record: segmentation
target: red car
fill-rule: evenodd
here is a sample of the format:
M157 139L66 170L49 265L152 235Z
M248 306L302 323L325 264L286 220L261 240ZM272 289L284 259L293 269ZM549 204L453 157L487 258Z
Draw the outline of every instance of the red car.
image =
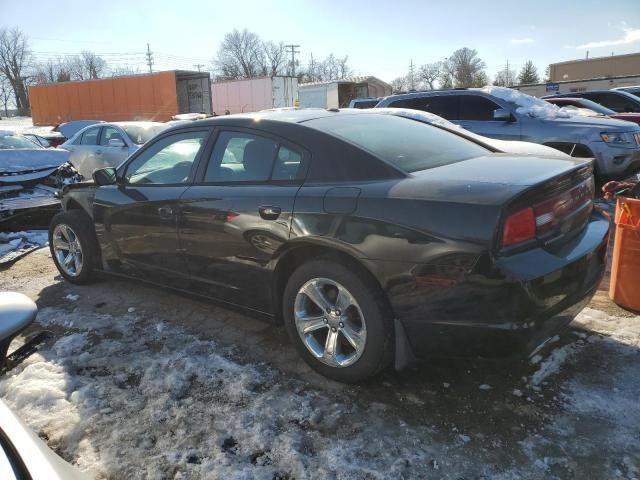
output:
M608 116L615 119L629 121L640 125L640 113L618 113L593 101L584 98L562 97L558 97L554 98L543 98L548 102L560 107L571 106L578 108L583 108L591 110L599 114Z

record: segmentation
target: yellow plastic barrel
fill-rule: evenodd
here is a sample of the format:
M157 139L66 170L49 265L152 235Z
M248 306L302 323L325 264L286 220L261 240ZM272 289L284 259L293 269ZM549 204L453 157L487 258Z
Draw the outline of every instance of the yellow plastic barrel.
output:
M616 228L612 262L611 277L609 293L611 299L620 306L633 310L640 311L640 200L622 197L618 197L616 207L615 220Z

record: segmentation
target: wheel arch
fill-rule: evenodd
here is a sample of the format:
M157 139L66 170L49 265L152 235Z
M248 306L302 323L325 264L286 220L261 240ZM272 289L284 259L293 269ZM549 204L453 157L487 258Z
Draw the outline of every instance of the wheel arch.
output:
M550 147L577 158L594 158L594 154L592 150L586 145L581 143L575 142L547 142L542 145Z
M275 324L280 326L283 322L282 309L282 298L287 281L295 269L307 261L313 259L324 258L348 265L360 273L367 283L380 292L386 308L392 313L392 308L386 293L377 278L364 262L353 253L334 245L328 245L322 242L294 241L286 245L278 254L275 265L272 286L272 298Z

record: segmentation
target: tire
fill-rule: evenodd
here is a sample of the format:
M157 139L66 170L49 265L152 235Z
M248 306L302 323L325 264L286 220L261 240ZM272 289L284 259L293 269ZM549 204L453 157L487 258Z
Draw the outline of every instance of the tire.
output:
M391 363L393 352L393 340L392 315L384 300L384 295L380 288L364 275L358 275L358 269L350 269L330 259L318 259L303 264L296 269L288 281L283 294L283 314L285 326L290 339L300 355L310 367L326 377L345 383L356 383L376 375ZM318 305L322 303L325 307L323 313ZM307 333L301 333L304 328L312 329Z
M89 283L95 278L95 268L98 263L99 249L93 224L88 215L83 210L72 210L61 212L54 216L49 227L49 244L52 257L59 272L69 282L80 285ZM64 266L64 260L71 257L72 257L68 266ZM69 245L72 250L66 250L62 245Z

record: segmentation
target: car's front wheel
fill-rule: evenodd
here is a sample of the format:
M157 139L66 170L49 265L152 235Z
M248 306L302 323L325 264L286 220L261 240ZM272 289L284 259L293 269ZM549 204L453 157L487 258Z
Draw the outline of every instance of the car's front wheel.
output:
M381 298L381 291L364 275L332 260L316 260L301 265L291 276L286 286L283 301L283 310L286 329L290 338L305 361L314 369L323 375L341 382L357 382L377 374L391 362L393 344L391 315Z
M78 210L59 212L52 220L49 229L49 244L52 257L57 268L65 279L76 284L85 284L90 282L93 276L98 248L92 222L85 212Z

